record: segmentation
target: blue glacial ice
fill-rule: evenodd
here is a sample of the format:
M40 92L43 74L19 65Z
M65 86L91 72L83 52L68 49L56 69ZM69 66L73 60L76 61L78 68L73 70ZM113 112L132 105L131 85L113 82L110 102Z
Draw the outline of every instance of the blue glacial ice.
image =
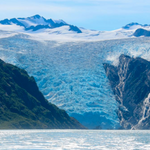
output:
M24 69L31 75L34 77L40 89L46 98L51 102L55 104L60 108L66 110L69 115L74 117L81 122L81 123L89 128L94 128L98 126L103 129L115 129L120 127L119 120L117 114L118 103L116 101L111 89L103 67L103 62L109 62L113 63L117 65L117 61L120 54L127 54L131 56L140 56L149 59L148 55L150 50L149 38L144 38L117 40L94 42L73 42L59 43L54 41L50 41L40 42L32 40L19 36L16 36L8 38L0 39L0 58L6 61Z

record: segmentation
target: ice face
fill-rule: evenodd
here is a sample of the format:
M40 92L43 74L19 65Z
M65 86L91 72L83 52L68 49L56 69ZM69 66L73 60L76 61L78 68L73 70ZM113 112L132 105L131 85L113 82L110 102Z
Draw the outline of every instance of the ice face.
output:
M124 40L118 40L95 42L76 42L60 43L52 41L47 41L43 43L25 38L20 36L9 37L11 38L0 39L0 58L7 62L14 64L28 71L28 73L34 77L40 89L46 98L51 102L55 104L60 108L65 109L69 115L74 117L78 120L84 125L90 128L94 128L98 126L101 128L106 129L110 128L115 129L119 127L119 120L116 112L118 107L117 103L111 89L103 67L103 62L111 62L117 64L117 58L121 53L130 55L135 56L139 56L146 57L149 52L150 45L148 42L149 38L132 39ZM143 50L145 52L143 55Z

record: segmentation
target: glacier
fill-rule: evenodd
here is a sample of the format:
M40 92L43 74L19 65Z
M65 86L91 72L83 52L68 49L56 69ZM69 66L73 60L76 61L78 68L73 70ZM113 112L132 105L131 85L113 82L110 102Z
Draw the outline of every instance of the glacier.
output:
M46 98L52 103L56 104L60 108L66 110L69 115L74 117L78 120L84 125L89 128L116 129L120 127L119 119L116 112L119 104L116 101L110 86L103 67L103 62L108 62L117 65L117 61L120 54L127 54L133 57L139 56L146 59L150 59L149 55L150 53L150 38L146 37L125 39L117 40L112 40L92 42L87 41L87 42L80 41L72 42L44 41L31 40L29 37L23 34L19 34L11 37L1 38L0 41L0 59L12 64L16 65L28 71L28 73L34 77L40 89Z

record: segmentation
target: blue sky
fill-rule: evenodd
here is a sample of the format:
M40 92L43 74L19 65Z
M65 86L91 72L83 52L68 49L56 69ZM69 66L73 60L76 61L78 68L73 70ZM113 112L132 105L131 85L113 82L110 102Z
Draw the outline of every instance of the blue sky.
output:
M143 24L150 24L150 1L148 0L4 0L0 2L0 20L7 18L12 18L34 16L32 15L38 14L48 19L48 18L57 19L62 19L68 23L71 24L75 25L79 27L83 27L89 29L93 29L102 31L107 30L112 30L117 29L129 23L133 22L137 22Z

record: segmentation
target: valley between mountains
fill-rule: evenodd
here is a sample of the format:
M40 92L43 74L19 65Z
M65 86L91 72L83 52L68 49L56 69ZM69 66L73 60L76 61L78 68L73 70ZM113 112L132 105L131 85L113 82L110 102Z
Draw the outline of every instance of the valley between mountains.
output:
M2 59L1 63L4 65L4 61L27 71L29 75L34 77L34 79L27 77L31 80L35 80L39 89L44 96L42 99L46 99L51 103L56 105L55 108L62 113L56 106L66 111L67 115L63 110L63 116L66 115L63 119L68 118L67 125L62 124L62 128L78 128L101 129L149 129L150 119L150 108L149 95L150 91L149 86L149 81L150 41L149 35L150 25L143 25L136 23L132 23L113 31L99 31L89 30L72 25L69 24L62 20L45 19L44 17L37 15L26 18L19 18L7 19L0 21L0 59ZM1 103L3 103L7 97L10 83L5 82L1 80L3 87L7 86L6 90L1 97ZM60 128L61 121L60 117L57 122L52 128ZM36 125L37 129L40 125L44 127L45 122L41 121ZM33 129L33 121L29 121L26 117L27 121L25 125L30 124ZM41 113L45 114L48 108L44 108L42 107ZM3 116L1 113L1 118L4 118L5 111L1 106L1 111L3 111ZM37 96L36 104L39 104L40 99ZM21 112L21 108L14 108L14 110ZM43 107L50 107L50 104L46 100L47 106ZM7 116L7 121L11 120L11 117ZM21 128L21 124L17 124L16 127ZM69 116L73 117L77 120L72 120ZM15 103L16 99L15 99L10 103ZM50 129L47 123L50 121L47 121L46 126ZM45 116L41 115L44 121ZM2 77L6 76L4 72ZM20 82L24 82L23 78ZM7 104L7 108L11 108ZM11 95L10 98L6 100L11 100ZM30 114L33 111L29 110ZM32 114L36 119L35 114ZM11 112L9 109L9 115ZM8 69L10 73L12 72Z

